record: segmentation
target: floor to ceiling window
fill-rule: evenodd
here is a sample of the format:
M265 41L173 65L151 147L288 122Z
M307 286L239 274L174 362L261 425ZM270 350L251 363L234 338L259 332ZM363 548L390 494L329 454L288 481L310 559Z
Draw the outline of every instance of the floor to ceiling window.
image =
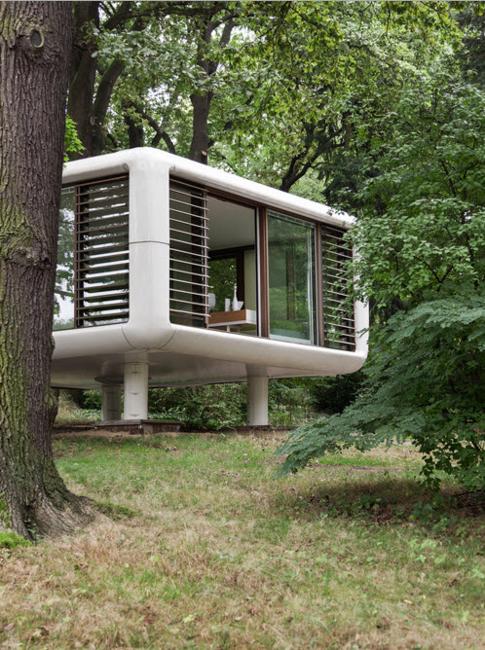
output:
M210 309L208 327L212 329L253 336L257 336L257 279L256 246L256 220L254 207L209 195L208 200L209 230L209 274L209 305Z
M296 340L300 342L315 343L314 273L314 228L312 224L270 211L268 215L268 254L269 298L269 330L271 338L283 340Z

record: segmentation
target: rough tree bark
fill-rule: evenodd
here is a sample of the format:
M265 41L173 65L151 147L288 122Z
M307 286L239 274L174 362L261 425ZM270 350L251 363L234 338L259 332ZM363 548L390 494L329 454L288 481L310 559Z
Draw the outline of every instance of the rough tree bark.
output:
M96 40L92 33L93 26L99 28L99 1L74 2L74 38L71 62L71 73L68 103L68 112L76 124L79 137L85 148L85 156L94 154L93 143L94 120L93 113L93 99L95 95L95 86L97 66L96 53Z
M200 94L191 94L190 98L193 108L192 131L192 140L189 154L189 158L200 163L207 164L209 151L209 128L208 123L211 103L213 98L213 92L208 92Z
M51 427L55 411L55 402L49 388L52 341L53 297L55 275L58 213L63 156L65 105L71 43L71 2L1 2L0 7L0 527L11 529L28 538L67 532L91 518L90 504L68 492L52 460Z

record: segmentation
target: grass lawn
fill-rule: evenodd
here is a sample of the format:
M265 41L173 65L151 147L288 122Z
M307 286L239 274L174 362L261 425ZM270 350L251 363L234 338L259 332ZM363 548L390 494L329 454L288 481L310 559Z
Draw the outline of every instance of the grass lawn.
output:
M444 504L433 507L430 497L414 479L420 462L407 446L364 456L357 453L325 458L294 477L274 480L276 438L215 435L102 440L88 437L68 437L55 441L59 468L71 488L104 503L105 516L79 535L0 551L0 648L255 648L438 649L485 648L485 519Z

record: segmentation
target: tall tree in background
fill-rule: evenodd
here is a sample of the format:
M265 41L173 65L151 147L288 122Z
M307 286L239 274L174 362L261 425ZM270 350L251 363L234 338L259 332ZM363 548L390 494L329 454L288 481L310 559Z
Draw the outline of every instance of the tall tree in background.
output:
M85 111L74 119L99 133L96 139L108 151L137 146L155 146L195 160L230 169L237 173L290 192L307 174L319 171L319 189L333 181L334 160L355 135L352 118L355 111L388 111L402 87L413 83L453 36L455 24L450 7L441 4L309 2L305 3L215 2L130 2L131 12L123 9L128 3L80 3L80 10L86 14L88 4L97 6L97 20L83 24L84 46L89 42L92 52L84 54L96 76L88 91L88 106L104 106L102 118ZM75 105L75 86L70 84L70 105ZM101 95L109 99L109 110ZM145 20L142 31L136 26ZM86 143L86 156L92 151Z
M93 0L74 3L74 35L72 64L69 89L68 112L77 125L78 133L83 144L85 157L119 148L149 145L157 147L161 140L169 151L175 152L175 142L171 138L162 118L145 101L147 95L157 95L168 79L169 93L177 96L182 84L184 97L192 115L191 123L186 123L190 144L188 151L178 151L199 162L206 162L211 142L209 136L209 115L214 94L214 79L221 62L220 53L228 44L242 5L232 2L103 2ZM117 110L121 118L123 137L117 139L111 131L113 125L110 114L118 98ZM153 134L146 139L146 126ZM173 122L168 130L174 131Z
M78 134L84 147L84 156L90 156L103 153L106 147L106 120L114 89L124 73L131 54L129 48L124 51L125 37L141 35L150 23L156 22L166 8L166 2L102 2L98 0L73 2L74 16L74 36L72 46L72 61L69 85L68 113L77 125ZM108 56L101 59L98 55L99 41L105 38L116 39L120 47L113 47Z
M9 528L27 537L60 533L70 530L89 516L86 504L67 490L54 465L51 444L51 427L55 410L49 388L52 336L53 292L55 279L58 214L63 158L65 107L72 33L72 5L68 2L2 2L0 6L0 528Z

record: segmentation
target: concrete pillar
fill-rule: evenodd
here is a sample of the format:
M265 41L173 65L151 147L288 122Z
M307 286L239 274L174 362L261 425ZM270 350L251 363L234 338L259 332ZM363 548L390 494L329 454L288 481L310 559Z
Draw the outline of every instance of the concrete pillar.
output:
M126 362L124 368L124 409L123 420L148 419L148 384L149 366L147 362Z
M253 426L266 426L269 424L268 413L268 377L264 376L248 376L248 425Z
M102 422L121 420L121 386L114 384L103 384L101 388L102 398Z

